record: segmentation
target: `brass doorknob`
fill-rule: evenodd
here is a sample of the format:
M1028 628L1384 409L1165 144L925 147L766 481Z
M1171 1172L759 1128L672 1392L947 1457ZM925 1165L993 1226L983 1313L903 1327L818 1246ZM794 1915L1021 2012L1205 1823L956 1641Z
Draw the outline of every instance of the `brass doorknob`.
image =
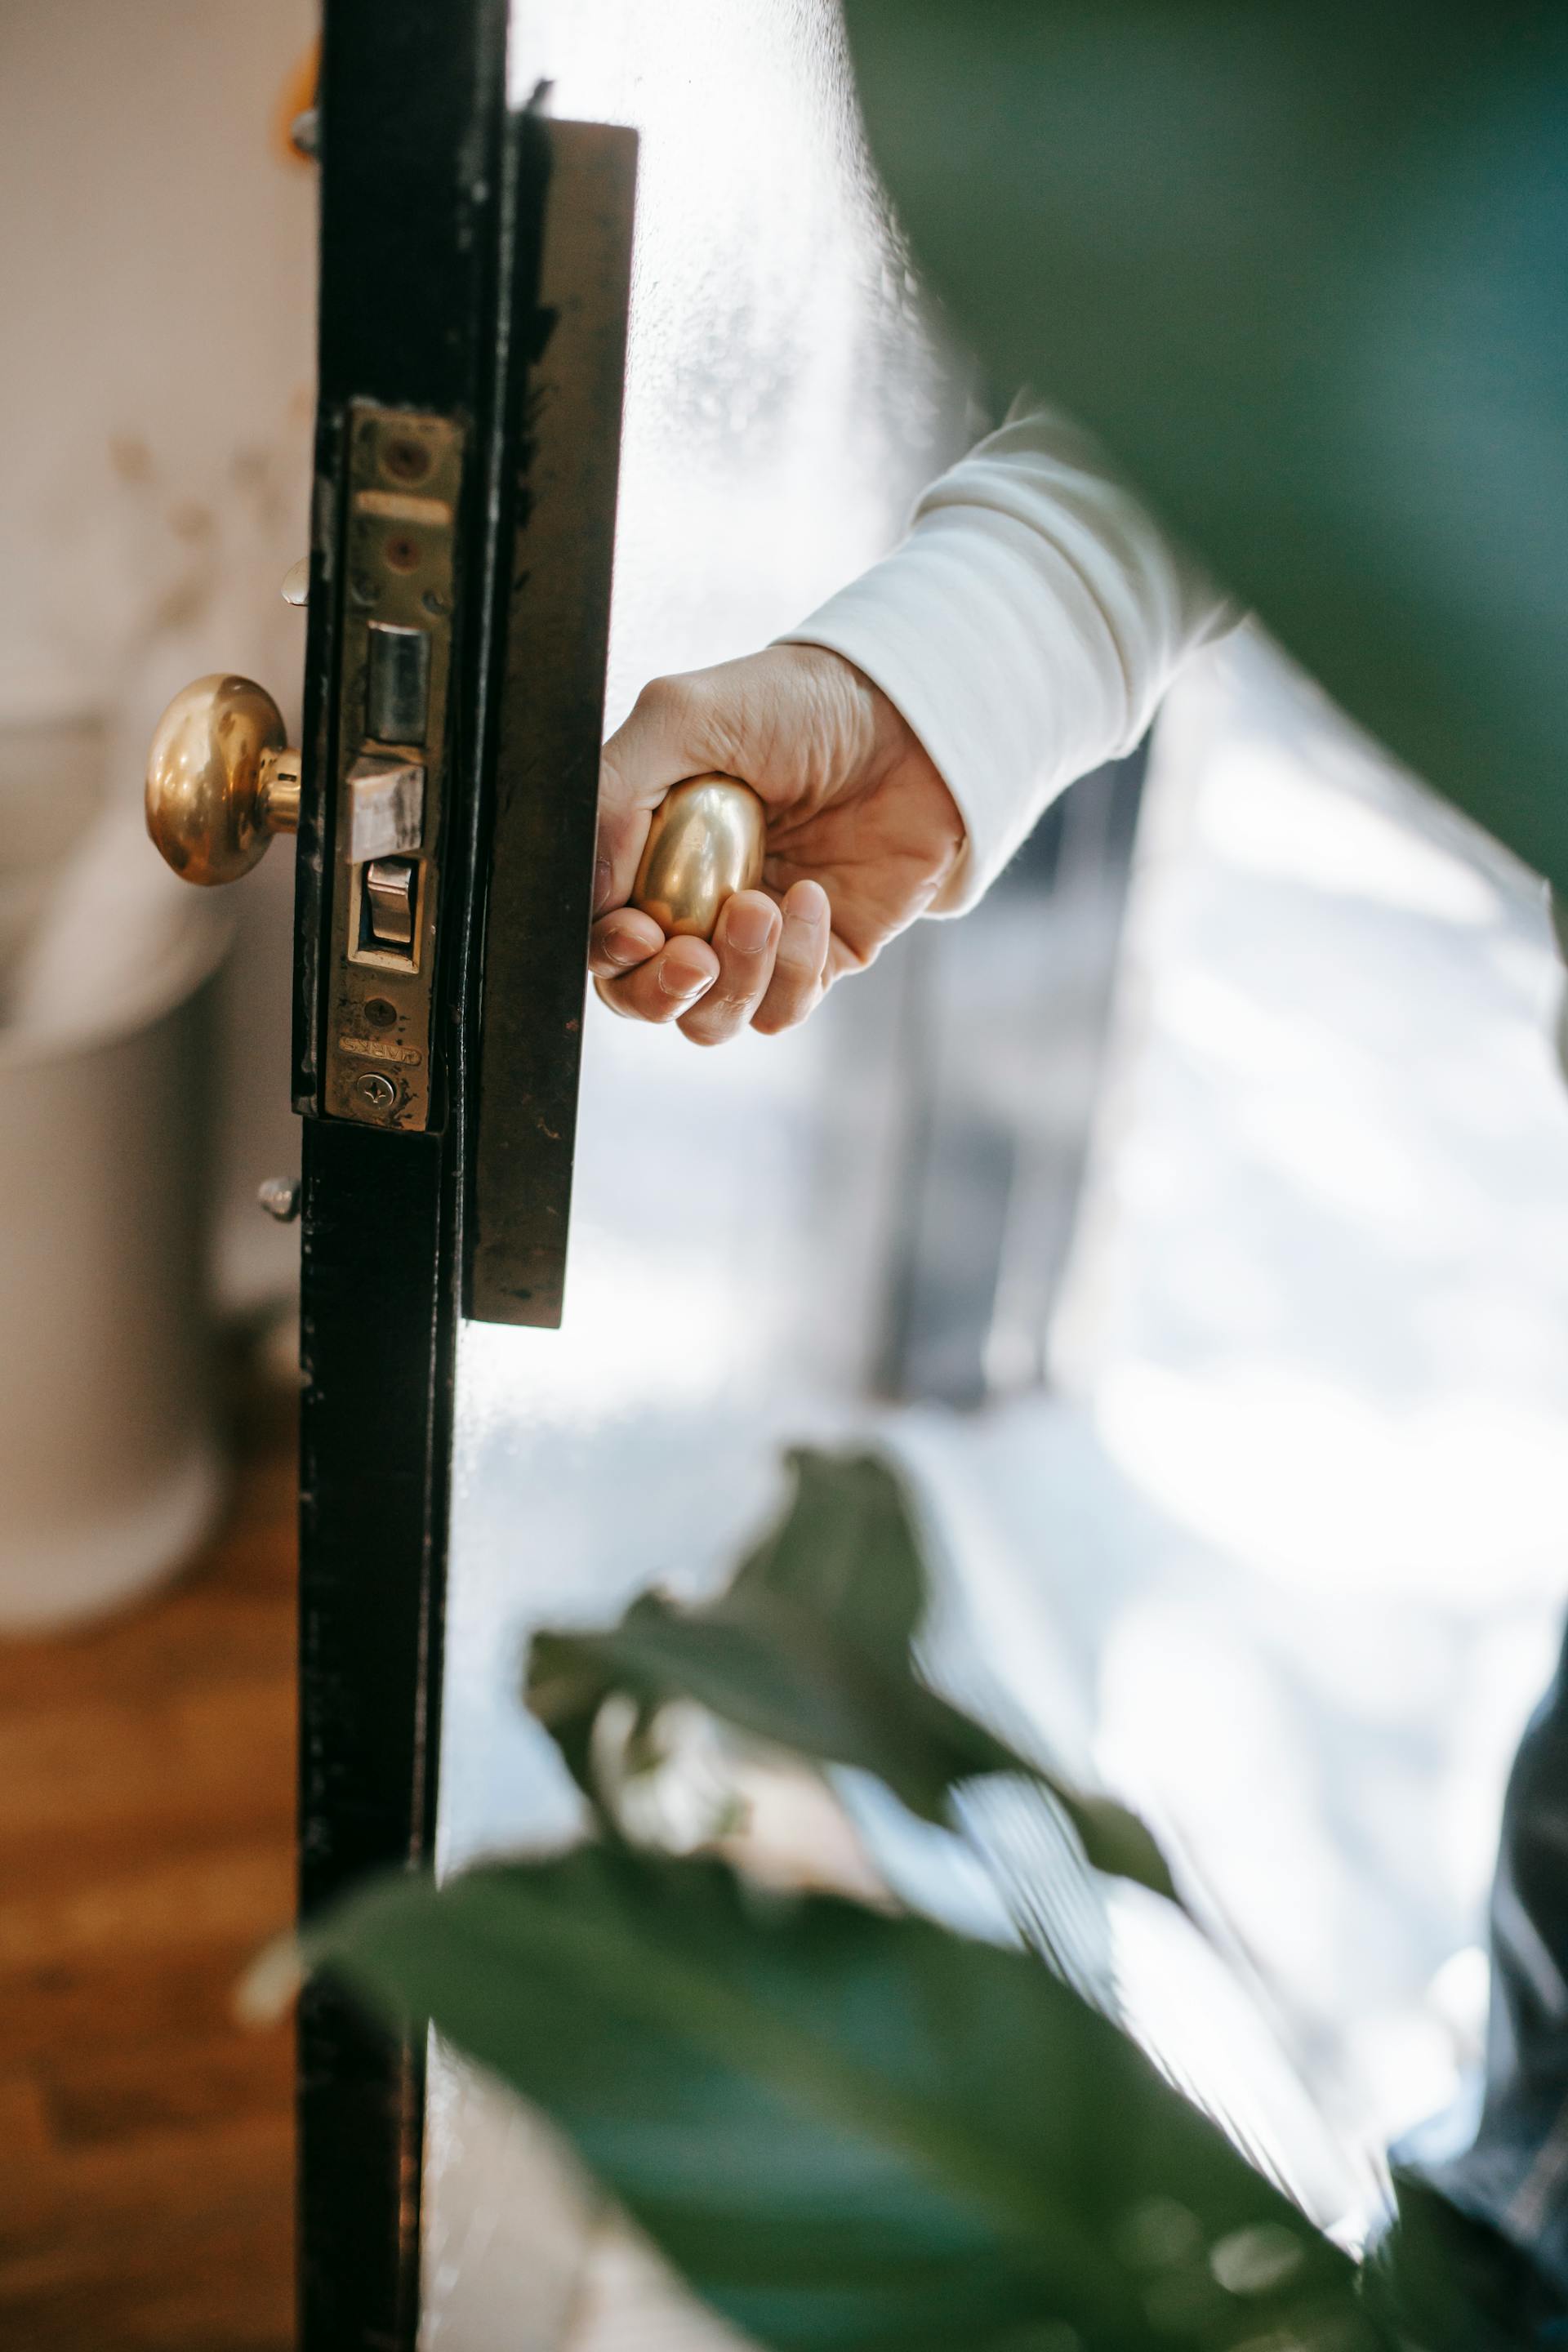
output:
M283 720L275 701L258 684L237 675L213 674L195 681L174 698L161 719L150 751L146 782L146 822L150 836L174 872L194 884L211 886L237 881L257 865L273 835L298 830L300 782L300 753L287 746Z
M632 904L655 919L668 936L684 935L710 939L722 904L738 890L756 887L763 877L766 818L763 803L751 787L731 777L709 773L674 786L654 813L632 894Z

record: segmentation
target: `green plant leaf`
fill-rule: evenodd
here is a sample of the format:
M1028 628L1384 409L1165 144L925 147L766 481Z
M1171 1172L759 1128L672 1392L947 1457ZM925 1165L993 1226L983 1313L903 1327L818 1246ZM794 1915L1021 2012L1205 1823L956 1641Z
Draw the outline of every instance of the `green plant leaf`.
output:
M737 1602L765 1592L791 1601L875 1657L893 1665L909 1659L927 1604L929 1580L915 1518L904 1485L887 1460L871 1453L837 1455L798 1447L784 1457L795 1487L789 1508L740 1564L727 1597Z
M879 1778L919 1816L946 1822L950 1790L979 1774L1015 1773L1040 1783L1068 1815L1091 1864L1179 1900L1167 1865L1146 1825L1113 1799L1083 1794L931 1692L916 1677L911 1645L925 1604L927 1579L912 1511L890 1466L872 1456L834 1457L804 1451L792 1455L796 1495L779 1524L746 1559L725 1593L705 1606L683 1610L656 1593L640 1597L615 1627L598 1633L539 1634L530 1653L527 1703L555 1738L579 1784L593 1796L592 1722L612 1692L632 1696L645 1717L676 1698L689 1698L751 1736L820 1761L862 1769Z
M1089 2352L1170 2352L1173 2345L1369 2352L1380 2340L1355 2302L1352 2267L1117 2031L1026 1958L823 1896L762 1907L721 1864L652 1858L606 1845L542 1863L479 1868L442 1887L405 1876L356 1896L307 1936L307 1955L401 2021L432 2021L460 2049L542 2107L704 2297L751 2335L789 2352L1068 2352L1072 2327Z
M1549 2338L1556 2298L1524 2250L1464 2212L1445 2196L1396 2166L1393 2173L1398 2218L1369 2253L1362 2284L1365 2305L1401 2346L1420 2347L1420 2352L1480 2352Z
M1001 387L1029 383L1091 425L1184 536L1342 702L1410 765L1560 886L1568 871L1568 18L1514 0L1294 0L1262 9L1248 0L847 0L847 19L873 149L921 263Z

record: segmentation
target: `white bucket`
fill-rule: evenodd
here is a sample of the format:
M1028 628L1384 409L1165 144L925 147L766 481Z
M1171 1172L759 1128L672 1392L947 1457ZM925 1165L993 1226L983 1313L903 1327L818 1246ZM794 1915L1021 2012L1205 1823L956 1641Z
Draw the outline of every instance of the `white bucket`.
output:
M211 1531L225 1489L209 1356L207 1139L214 984L230 927L203 922L176 939L169 955L147 964L145 986L105 991L110 1000L58 1036L0 1028L0 1631L44 1631L123 1603L183 1566ZM39 865L58 867L58 844L28 872L0 876L14 917L35 900ZM74 812L79 833L91 800ZM7 796L14 814L28 795Z
M213 1528L224 1484L213 1406L206 1290L205 1100L215 977L219 952L174 997L132 1026L62 1050L0 1051L0 1630L45 1629L120 1604L183 1565Z

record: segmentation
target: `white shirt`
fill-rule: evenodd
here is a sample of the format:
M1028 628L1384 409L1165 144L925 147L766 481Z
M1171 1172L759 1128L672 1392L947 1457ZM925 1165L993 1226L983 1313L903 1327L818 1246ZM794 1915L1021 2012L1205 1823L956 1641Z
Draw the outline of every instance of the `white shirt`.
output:
M922 493L903 542L787 635L838 652L865 672L902 713L947 782L966 823L967 850L931 911L955 913L974 903L1025 839L1046 806L1073 780L1137 745L1183 658L1238 617L1192 562L1175 549L1086 435L1056 412L1019 404L1005 424Z

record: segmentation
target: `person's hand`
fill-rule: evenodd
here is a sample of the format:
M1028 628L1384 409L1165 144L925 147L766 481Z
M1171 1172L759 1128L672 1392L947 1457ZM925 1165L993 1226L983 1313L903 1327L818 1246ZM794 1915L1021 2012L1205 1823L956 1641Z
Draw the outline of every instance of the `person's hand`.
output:
M658 1024L674 1020L693 1043L721 1044L748 1024L771 1034L803 1020L838 976L868 966L881 946L926 909L952 872L965 843L963 824L951 793L921 743L889 698L849 662L825 648L786 644L708 669L651 682L603 752L592 969L599 995L617 1013ZM656 920L627 906L653 811L675 783L710 771L741 778L756 791L768 811L763 887L735 894L721 909L712 944L683 936L668 940Z

